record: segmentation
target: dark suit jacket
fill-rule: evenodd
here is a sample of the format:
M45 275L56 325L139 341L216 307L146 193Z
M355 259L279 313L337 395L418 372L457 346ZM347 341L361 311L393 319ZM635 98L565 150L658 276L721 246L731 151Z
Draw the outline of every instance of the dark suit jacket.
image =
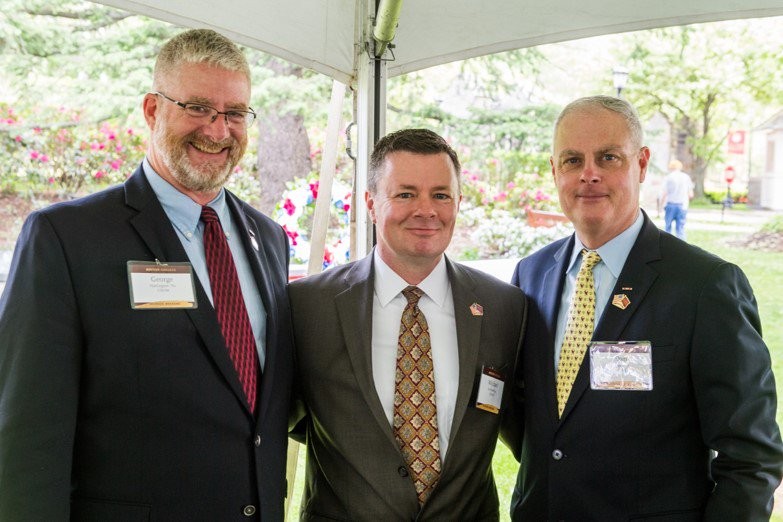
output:
M282 520L285 491L285 468L292 357L289 308L286 290L288 254L287 237L280 227L227 192L227 201L241 234L267 314L266 363L261 380L257 419L250 413L211 305L195 275L198 308L190 310L131 310L126 262L132 260L188 261L182 245L140 168L125 184L73 202L55 205L31 215L22 230L0 306L0 521L89 521L258 520ZM243 516L244 506L256 506L256 516ZM248 235L257 237L259 250L252 248Z
M772 495L781 478L782 449L776 418L776 392L768 351L761 337L761 327L752 290L741 269L661 231L645 215L643 227L611 294L627 294L631 304L624 310L608 303L594 333L593 340L648 340L652 342L653 391L600 391L589 389L589 354L579 372L561 420L557 418L554 359L556 318L573 236L551 244L520 262L512 279L530 299L530 316L521 359L524 406L524 438L521 447L521 464L511 508L513 521L582 520L610 521L646 519L674 521L707 520L720 521L767 520L772 506ZM521 419L511 429L521 427Z
M301 520L407 521L419 520L498 520L498 500L491 467L499 426L499 416L476 408L475 404L482 365L491 366L505 371L504 406L511 386L510 379L524 326L526 306L523 294L516 288L478 271L447 261L454 302L458 344L455 350L459 357L459 386L448 451L444 460L440 481L420 512L415 489L376 390L372 375L371 342L374 282L372 254L360 261L293 282L289 288L294 319L295 356L298 387L306 408L305 426L307 449L306 480ZM474 302L483 306L483 316L473 316L469 308Z

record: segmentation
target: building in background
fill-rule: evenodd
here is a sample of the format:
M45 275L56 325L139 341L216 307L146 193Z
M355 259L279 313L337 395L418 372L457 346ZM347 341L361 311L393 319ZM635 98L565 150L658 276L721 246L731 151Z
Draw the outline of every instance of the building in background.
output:
M749 204L756 207L774 210L783 210L783 111L781 111L761 125L753 129L751 133L749 170L748 193Z

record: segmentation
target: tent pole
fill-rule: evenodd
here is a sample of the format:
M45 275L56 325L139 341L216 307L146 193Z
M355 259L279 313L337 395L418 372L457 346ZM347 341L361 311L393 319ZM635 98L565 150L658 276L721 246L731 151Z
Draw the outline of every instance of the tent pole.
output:
M374 244L374 236L373 225L368 216L364 197L367 189L368 168L371 152L377 140L385 134L386 87L387 73L386 62L374 58L374 42L372 38L372 20L367 19L361 52L357 56L358 63L355 94L356 100L355 118L357 129L357 147L352 212L352 218L355 223L355 232L352 230L351 260L361 259L370 252ZM374 12L375 6L374 0L367 0L369 12Z
M308 275L322 272L331 203L332 189L336 166L337 149L340 131L342 124L342 111L346 88L343 84L334 79L333 83L326 135L319 178L318 197L316 201L312 227L308 271Z

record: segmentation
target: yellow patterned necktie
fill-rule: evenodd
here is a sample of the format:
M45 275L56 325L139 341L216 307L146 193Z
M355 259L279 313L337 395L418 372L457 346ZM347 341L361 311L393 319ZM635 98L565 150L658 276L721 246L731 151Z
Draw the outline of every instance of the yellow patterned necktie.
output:
M441 467L435 397L434 370L431 353L430 339L426 318L417 305L423 292L415 286L408 286L402 292L408 302L402 314L397 351L397 363L395 379L393 430L414 483L420 504L424 504L437 483Z
M597 252L582 249L581 253L582 257L582 264L576 278L576 283L569 310L566 329L560 353L557 376L558 417L562 416L564 409L585 354L587 346L591 340L594 327L595 305L595 293L592 269L601 259Z

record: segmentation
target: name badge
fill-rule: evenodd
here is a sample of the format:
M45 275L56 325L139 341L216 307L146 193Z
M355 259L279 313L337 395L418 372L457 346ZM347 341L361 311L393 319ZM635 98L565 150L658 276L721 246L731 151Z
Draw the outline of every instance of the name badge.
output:
M127 261L127 267L130 291L131 309L192 309L197 308L194 279L191 264L186 262L168 263L137 261Z
M653 383L651 349L651 341L618 341L612 342L600 341L591 343L589 347L590 361L590 376L591 388L595 390L610 390L649 391L653 389Z
M477 408L496 414L498 414L500 410L504 385L504 375L499 371L487 366L483 366L476 403Z

